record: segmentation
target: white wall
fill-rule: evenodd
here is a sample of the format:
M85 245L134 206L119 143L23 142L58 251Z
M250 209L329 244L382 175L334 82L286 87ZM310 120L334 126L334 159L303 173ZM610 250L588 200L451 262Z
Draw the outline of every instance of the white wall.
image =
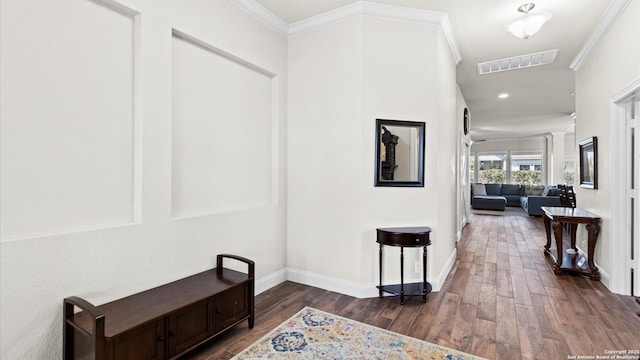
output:
M434 244L429 249L429 277L439 277L454 250L456 225L455 198L457 129L450 126L456 115L455 66L436 26L370 17L358 17L298 35L289 40L289 137L288 266L300 282L326 281L348 293L371 296L377 292L372 285L378 281L378 247L375 241L375 229L379 227L430 225ZM420 121L426 122L425 188L374 187L375 118ZM388 250L386 279L398 278L397 254ZM408 261L407 267L413 272L413 261ZM419 258L416 251L409 259Z
M289 96L288 181L287 263L289 268L302 272L320 273L325 276L351 281L358 280L359 244L353 241L361 236L359 227L362 202L359 196L361 163L360 149L367 136L361 132L360 120L362 116L361 100L362 84L362 28L361 19L355 19L292 37L289 41Z
M640 77L640 23L637 21L640 15L640 0L632 0L610 30L596 46L576 74L576 143L592 136L598 136L598 189L583 189L576 185L576 199L579 206L602 217L601 230L596 250L595 263L607 274L611 268L611 242L610 233L612 177L617 175L611 173L611 162L617 159L610 159L611 149L611 98L626 86ZM586 250L586 234L578 234L582 241L581 248Z
M61 358L62 298L75 295L99 304L213 267L216 253L232 253L255 259L258 280L286 268L285 260L287 40L228 1L194 1L123 0L118 3L84 0L65 0L44 3L36 0L4 0L0 3L1 43L1 173L2 232L0 276L0 359L57 359Z

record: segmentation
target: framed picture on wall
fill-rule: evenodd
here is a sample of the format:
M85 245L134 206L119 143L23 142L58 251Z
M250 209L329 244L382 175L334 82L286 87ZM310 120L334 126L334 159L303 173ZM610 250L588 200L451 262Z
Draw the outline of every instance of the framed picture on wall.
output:
M597 137L594 136L584 140L579 143L580 171L579 178L580 182L580 186L584 188L597 189L598 166Z

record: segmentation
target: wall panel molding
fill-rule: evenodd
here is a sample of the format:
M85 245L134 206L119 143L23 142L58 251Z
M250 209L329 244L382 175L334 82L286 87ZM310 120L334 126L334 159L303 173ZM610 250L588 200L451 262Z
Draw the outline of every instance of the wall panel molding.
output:
M271 206L277 204L278 190L279 77L265 68L224 50L188 33L174 28L172 32L173 38L173 80L172 215L173 219L181 219L247 210Z
M3 80L2 103L2 147L0 155L2 162L2 241L8 241L126 226L140 221L142 143L141 80L141 13L116 1L108 0L61 1L54 10L44 9L35 2L23 2L10 10L33 14L40 22L38 27L28 28L28 39L9 35L25 31L24 25L10 20L3 24L3 58L2 76Z

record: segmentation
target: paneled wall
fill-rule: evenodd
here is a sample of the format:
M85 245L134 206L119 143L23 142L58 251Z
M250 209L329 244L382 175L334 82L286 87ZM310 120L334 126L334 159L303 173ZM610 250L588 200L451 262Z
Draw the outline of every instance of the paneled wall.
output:
M285 268L286 118L287 40L231 2L200 0L60 0L56 1L2 0L0 7L1 66L0 111L1 119L0 146L1 236L0 359L59 359L62 355L62 298L76 294L97 305L213 267L216 253L232 253L255 259L259 291L270 286L269 280Z
M139 14L133 10L89 1L64 1L44 9L38 1L3 2L2 33L3 50L2 65L2 226L2 241L29 237L130 224L139 220L140 181L137 171L140 164L140 117L136 116L136 107L141 105L136 89L140 86L136 65L140 58L139 37Z
M179 218L268 205L275 200L272 186L277 180L273 171L272 130L277 124L276 112L278 96L277 79L274 74L180 32L174 31L172 47L172 117L172 215Z

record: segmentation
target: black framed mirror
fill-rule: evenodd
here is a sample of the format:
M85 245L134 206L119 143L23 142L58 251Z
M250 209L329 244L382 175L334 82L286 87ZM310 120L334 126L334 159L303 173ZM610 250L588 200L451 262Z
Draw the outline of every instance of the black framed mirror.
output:
M402 187L424 187L424 150L425 122L380 119L376 119L375 182L375 186Z

